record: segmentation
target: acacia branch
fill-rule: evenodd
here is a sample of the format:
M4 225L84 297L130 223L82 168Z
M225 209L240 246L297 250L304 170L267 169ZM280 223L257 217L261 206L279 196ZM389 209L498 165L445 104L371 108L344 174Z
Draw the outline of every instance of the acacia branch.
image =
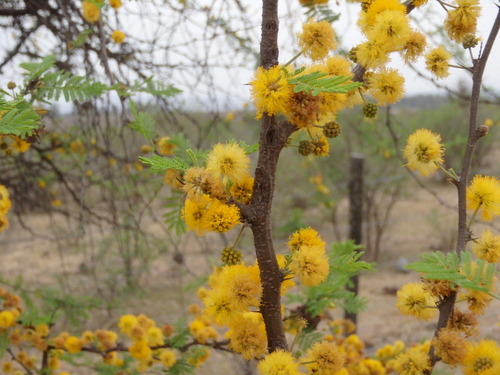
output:
M466 191L473 153L477 141L484 135L477 123L478 113L478 107L484 70L492 48L500 27L500 6L498 12L482 54L478 59L473 60L472 79L473 83L471 95L469 123L469 132L460 175L460 179L456 182L458 197L458 236L456 248L457 253L464 251L467 243L470 239L470 230L467 224L466 201ZM456 293L454 293L439 303L439 317L434 336L435 338L441 329L446 327L454 309ZM431 346L429 353L431 364L431 369L425 372L425 375L430 375L435 364L439 359L434 352L434 347Z

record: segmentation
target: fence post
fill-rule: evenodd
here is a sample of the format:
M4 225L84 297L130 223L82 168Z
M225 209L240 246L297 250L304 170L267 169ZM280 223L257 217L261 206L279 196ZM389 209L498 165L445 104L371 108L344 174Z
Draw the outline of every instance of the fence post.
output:
M349 183L348 187L349 191L349 238L353 240L356 244L362 244L362 227L363 217L362 213L363 207L363 167L364 159L363 154L353 153L350 158L349 179ZM355 276L351 279L353 286L347 289L358 295L359 285L358 276ZM357 325L357 314L345 311L344 314L344 318L350 320Z

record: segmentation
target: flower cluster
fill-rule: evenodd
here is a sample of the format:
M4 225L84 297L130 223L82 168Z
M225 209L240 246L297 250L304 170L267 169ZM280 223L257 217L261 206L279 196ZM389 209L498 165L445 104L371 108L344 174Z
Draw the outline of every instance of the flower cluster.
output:
M8 189L3 185L0 184L0 232L3 232L9 225L7 214L11 207L11 202Z

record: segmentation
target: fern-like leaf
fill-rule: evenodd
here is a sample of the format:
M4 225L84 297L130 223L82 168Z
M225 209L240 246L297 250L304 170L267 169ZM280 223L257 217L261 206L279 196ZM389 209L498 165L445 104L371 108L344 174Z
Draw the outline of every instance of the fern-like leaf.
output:
M31 82L55 66L56 59L54 55L49 55L44 58L39 62L29 62L21 63L20 66L23 69L27 71L27 73L25 73L27 82Z
M83 76L77 76L73 75L69 72L57 71L56 72L44 74L40 79L41 85L39 85L34 93L35 99L59 100L63 96L65 101L69 102L75 100L84 101L94 97L100 97L103 93L114 88Z
M152 142L155 136L155 121L153 117L149 113L143 112L138 111L136 106L134 102L130 99L130 109L134 119L129 125L131 129L139 132L147 141Z
M148 157L139 157L139 160L143 163L149 165L151 169L154 173L160 173L164 172L169 169L185 170L189 168L189 164L183 159L179 157L165 157L157 155L152 155Z
M331 76L324 72L316 71L308 74L296 76L289 78L289 83L295 85L294 92L304 92L309 93L315 96L321 93L347 93L363 85L359 82L345 83L353 77L347 76Z
M0 111L5 114L0 118L0 134L11 134L23 138L32 134L33 130L37 129L40 125L41 116L33 109L31 104L22 99L18 99L11 101L5 101L3 96L0 95Z

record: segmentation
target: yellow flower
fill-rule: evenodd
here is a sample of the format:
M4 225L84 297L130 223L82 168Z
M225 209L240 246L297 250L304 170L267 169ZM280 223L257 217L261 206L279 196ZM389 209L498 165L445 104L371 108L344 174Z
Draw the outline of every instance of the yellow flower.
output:
M311 94L302 91L293 93L290 102L290 112L288 118L290 122L300 128L309 128L318 123L321 116L321 99L325 95L321 94L314 96Z
M156 143L158 152L160 155L169 156L174 154L173 149L177 147L176 145L172 143L170 137L166 136L157 140Z
M385 64L389 59L388 55L388 51L383 43L377 40L370 40L361 44L356 47L356 56L357 60L364 68L369 69L375 68Z
M299 375L298 365L295 360L291 353L286 351L278 350L266 356L258 365L257 368L260 375Z
M490 118L488 118L484 121L484 125L488 126L489 127L493 126L494 125L494 121Z
M405 165L411 170L417 170L424 176L432 174L439 168L435 163L443 163L443 153L444 155L443 145L440 143L441 139L440 135L433 133L427 129L419 129L408 137L407 144L403 151L405 159L409 162Z
M207 222L206 215L207 210L210 204L213 200L208 195L204 194L199 196L195 196L191 198L187 198L185 201L183 213L184 219L188 230L196 232L198 235L202 235L204 233L209 230L209 223Z
M468 307L470 311L477 315L484 313L485 308L490 304L493 299L489 293L480 291L472 290L467 290L467 293L460 296L460 298L465 299L467 303Z
M304 55L309 57L315 61L323 59L328 55L329 51L335 49L337 44L336 42L334 30L329 22L325 21L318 22L310 21L302 25L302 33L298 34L298 43Z
M278 114L284 114L288 113L289 107L289 102L293 93L293 88L288 82L286 75L281 66L274 66L267 70L259 66L254 78L250 83L252 95L257 111L257 119L261 118L264 113L270 116Z
M439 332L438 336L434 338L433 343L437 357L438 355L444 363L454 366L461 364L467 352L467 341L460 335L459 331L447 328L442 328Z
M317 246L307 247L309 246L303 246L292 253L292 259L290 266L291 271L299 278L303 285L308 286L316 286L325 280L329 273L329 262L326 254L324 248Z
M405 44L401 53L405 62L408 63L415 62L419 56L423 53L427 44L425 35L417 31L412 31L407 39Z
M230 339L229 348L234 351L241 354L244 359L249 360L260 357L266 353L267 347L267 337L264 323L261 314L257 312L245 312L239 316L229 327L229 330L226 334L226 338Z
M449 60L451 59L452 55L446 50L444 46L440 46L431 51L425 56L426 60L426 68L431 72L435 74L437 78L446 78L449 74Z
M482 211L481 218L484 221L491 221L495 216L500 215L500 181L495 177L476 175L467 189L466 195L467 203L467 209L472 210L475 212Z
M64 345L65 348L68 352L73 354L81 351L83 344L82 340L79 338L74 336L70 336L66 338Z
M345 76L352 76L351 67L352 65L350 61L345 58L341 56L332 56L327 59L325 63L326 71L329 75L336 76L344 75Z
M150 327L146 332L146 336L147 344L150 346L159 346L164 344L164 340L162 330L158 327Z
M409 38L411 31L406 13L399 10L389 10L391 9L380 12L376 17L374 26L368 31L367 36L369 40L376 40L382 44L384 48L390 51L401 50Z
M0 328L8 328L16 324L16 318L12 311L6 310L2 311L0 311Z
M82 5L82 9L83 17L86 21L90 23L94 23L98 21L100 17L100 10L95 4L88 0L83 0Z
M494 236L490 230L485 230L481 235L479 239L475 241L473 245L472 250L477 257L486 261L490 263L495 263L499 261L500 257L500 236Z
M262 291L259 272L257 266L246 266L243 264L236 264L238 265L224 266L217 278L218 285L224 289L228 295L231 301L231 309L236 312L245 312L250 306L258 307L260 304L260 299Z
M31 144L18 137L15 137L12 146L17 152L22 153L26 152L29 148Z
M145 340L136 340L129 348L129 352L132 357L138 360L147 360L151 359L152 355L152 351L148 345L147 344Z
M218 178L224 177L238 183L244 180L248 175L250 159L241 146L235 143L229 143L225 144L216 144L207 156L206 169Z
M396 306L403 315L411 315L419 319L427 320L433 317L436 313L435 302L432 296L424 287L424 283L407 283L397 293L397 299Z
M3 185L0 184L0 215L5 215L9 211L11 207L11 203L8 189Z
M481 8L478 0L457 0L457 6L447 12L447 18L444 25L449 37L456 42L462 42L463 37L468 34L475 34L477 25L477 21Z
M309 228L303 228L295 232L289 237L288 246L291 252L299 250L302 246L311 247L319 247L324 249L326 244L320 237L318 232L312 228L308 227Z
M365 12L362 13L359 19L358 24L362 30L365 33L373 27L375 26L376 22L377 16L381 13L388 10L395 10L403 13L404 15L406 12L406 7L397 0L374 0L368 2L368 7Z
M112 8L117 9L122 6L122 4L121 0L109 0L109 3Z
M346 360L345 353L341 352L338 346L334 343L326 341L322 341L314 344L311 348L307 350L305 358L302 361L307 363L306 367L313 373L319 375L327 375L334 374L342 368Z
M173 350L167 349L163 350L162 350L158 357L163 366L167 368L170 368L176 363L177 359L176 354Z
M125 39L125 34L123 31L119 30L114 30L111 36L111 37L114 43L119 44L123 43Z
M392 104L400 100L404 94L404 85L405 81L403 77L399 74L397 70L384 68L377 72L370 75L369 76L367 84L370 92L377 101L379 105L383 105Z
M227 291L222 288L217 288L207 292L207 293L203 300L203 304L205 305L205 313L211 320L217 324L222 326L234 321L237 315L232 308L233 304L230 296Z
M231 196L237 201L244 204L248 205L250 202L252 196L253 190L254 178L248 175L242 179L239 183L232 184L230 191Z
M500 373L500 349L495 341L489 340L481 340L480 342L471 345L464 359L463 365L465 375L496 375Z
M234 226L240 223L240 212L238 207L234 205L230 205L214 200L212 204L208 208L205 214L205 218L207 225L209 229L216 232L221 233L231 230Z
M427 353L415 348L407 351L399 355L395 361L394 365L398 374L403 375L419 375L430 369L429 361Z

